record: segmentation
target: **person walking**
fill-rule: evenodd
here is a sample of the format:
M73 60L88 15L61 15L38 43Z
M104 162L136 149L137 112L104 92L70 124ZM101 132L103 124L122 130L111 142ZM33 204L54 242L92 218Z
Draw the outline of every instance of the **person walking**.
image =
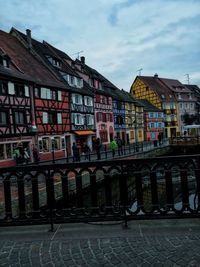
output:
M34 163L38 164L40 160L38 149L36 144L35 146L34 144L33 148L32 153L33 151L33 155Z
M74 141L72 146L73 156L73 162L78 161L80 161L80 158L79 149L75 142Z
M161 143L162 137L160 132L159 131L158 138L159 145L161 145Z
M118 146L117 147L117 142L113 139L112 141L111 139L110 147L112 151L112 155L114 159L115 156L115 150L116 150Z
M123 155L122 142L122 141L119 136L118 136L116 140L118 148L118 153L119 157L121 155Z
M101 151L100 153L101 149L101 145L102 147L101 143L100 138L97 138L95 143L95 147L97 155L97 159L100 160L101 158Z
M83 147L83 151L85 156L85 160L89 159L90 148L89 147L86 142Z

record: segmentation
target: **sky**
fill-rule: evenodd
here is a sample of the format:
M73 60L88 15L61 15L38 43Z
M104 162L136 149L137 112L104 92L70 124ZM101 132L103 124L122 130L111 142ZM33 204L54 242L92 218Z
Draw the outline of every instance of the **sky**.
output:
M27 28L31 30L33 38L39 41L45 40L57 48L67 53L70 57L74 59L79 56L85 56L86 64L98 71L119 88L129 91L132 84L137 75L152 76L157 73L159 77L176 79L183 83L195 84L200 86L200 0L70 0L0 0L0 29L8 33L12 27L14 27L25 34Z

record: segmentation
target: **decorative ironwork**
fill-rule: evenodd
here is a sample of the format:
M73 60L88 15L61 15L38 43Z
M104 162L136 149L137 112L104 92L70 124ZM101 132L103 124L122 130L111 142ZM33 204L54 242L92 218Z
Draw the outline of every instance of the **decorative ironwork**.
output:
M123 220L153 218L194 217L200 217L200 155L192 156L167 157L135 159L121 159L101 161L34 166L24 166L0 169L0 225L17 225L47 223L76 222L111 220Z

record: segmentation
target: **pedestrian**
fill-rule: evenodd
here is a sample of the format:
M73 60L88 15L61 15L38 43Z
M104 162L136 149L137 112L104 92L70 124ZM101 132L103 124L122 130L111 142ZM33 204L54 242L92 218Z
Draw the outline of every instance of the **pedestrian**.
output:
M15 160L17 165L18 164L20 163L20 151L18 146L17 145L14 149L13 153L13 157Z
M33 148L32 153L33 151L33 155L34 163L38 164L40 160L40 158L38 150L37 145L34 145Z
M28 164L27 163L29 162L30 158L28 151L28 150L25 146L24 151L24 163Z
M161 145L161 143L162 137L160 132L159 131L158 138L159 145Z
M73 156L73 162L78 161L80 161L80 156L79 149L75 142L74 141L72 146Z
M116 150L118 146L117 147L117 143L114 139L112 140L111 138L110 147L112 151L112 155L114 159L115 155L115 150Z
M85 160L89 159L90 148L87 144L86 142L83 147L83 151L85 156Z
M121 155L123 155L122 142L122 141L119 136L118 136L116 140L118 148L118 153L119 157Z
M101 145L102 147L101 143L100 138L97 138L95 143L95 147L97 155L97 159L100 160L101 158Z

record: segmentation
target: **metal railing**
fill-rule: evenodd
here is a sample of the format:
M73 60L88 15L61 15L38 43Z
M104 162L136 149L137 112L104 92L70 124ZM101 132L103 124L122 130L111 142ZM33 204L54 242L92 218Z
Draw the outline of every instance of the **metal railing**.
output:
M52 230L54 223L75 222L83 222L113 220L124 220L126 226L128 220L133 219L186 217L199 217L200 213L200 155L192 155L190 156L166 157L134 159L121 159L101 161L71 163L35 166L21 166L10 168L4 168L0 169L0 225L17 225L51 223Z

